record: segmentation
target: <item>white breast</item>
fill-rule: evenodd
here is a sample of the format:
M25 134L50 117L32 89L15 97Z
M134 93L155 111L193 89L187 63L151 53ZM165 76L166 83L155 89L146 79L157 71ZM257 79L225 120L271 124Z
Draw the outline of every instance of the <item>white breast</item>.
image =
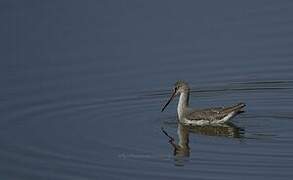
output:
M212 121L206 120L189 120L183 117L184 118L180 118L179 116L179 120L182 124L183 123L187 125L200 125L200 126L204 125L208 125L219 124L224 123L230 120L235 114L235 112L232 112L228 114L228 115L221 119Z

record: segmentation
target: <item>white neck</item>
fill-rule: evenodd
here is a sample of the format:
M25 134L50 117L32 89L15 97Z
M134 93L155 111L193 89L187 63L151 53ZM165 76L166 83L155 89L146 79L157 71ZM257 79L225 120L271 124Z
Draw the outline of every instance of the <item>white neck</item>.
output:
M183 113L186 108L188 107L189 99L189 92L187 91L180 94L180 95L178 104L177 109L179 119L183 117Z

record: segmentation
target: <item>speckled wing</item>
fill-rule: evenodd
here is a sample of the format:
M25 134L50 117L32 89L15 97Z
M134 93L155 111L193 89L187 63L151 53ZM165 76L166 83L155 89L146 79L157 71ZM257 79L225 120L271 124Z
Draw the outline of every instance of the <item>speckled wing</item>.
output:
M210 121L219 120L223 118L229 114L233 112L239 113L238 112L246 105L243 103L239 103L239 104L229 107L219 107L204 109L198 109L189 111L186 115L186 118L190 120L206 120Z

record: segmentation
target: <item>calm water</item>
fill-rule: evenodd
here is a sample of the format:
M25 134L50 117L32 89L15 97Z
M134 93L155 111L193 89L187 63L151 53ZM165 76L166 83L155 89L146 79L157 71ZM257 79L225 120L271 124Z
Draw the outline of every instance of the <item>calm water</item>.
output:
M293 41L293 1L135 1L29 1L5 0L0 2L1 35L0 91L0 179L69 179L219 179L228 180L241 179L293 179L293 173ZM173 84L178 79L187 80L192 88L191 105L197 107L221 106L243 102L247 104L246 111L233 119L233 124L217 127L202 127L190 128L178 126L176 114L176 102L172 102L164 113L159 112L163 103L167 100ZM168 142L169 138L161 131L161 126L169 136L174 137L174 142L186 145L184 149L174 151L174 147Z

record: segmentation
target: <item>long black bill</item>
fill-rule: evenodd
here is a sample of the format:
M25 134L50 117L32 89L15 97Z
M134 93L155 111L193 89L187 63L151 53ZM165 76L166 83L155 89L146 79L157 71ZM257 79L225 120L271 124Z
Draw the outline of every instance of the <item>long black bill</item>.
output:
M175 96L176 92L177 91L174 91L171 96L167 103L165 104L161 111L162 113L164 110Z

